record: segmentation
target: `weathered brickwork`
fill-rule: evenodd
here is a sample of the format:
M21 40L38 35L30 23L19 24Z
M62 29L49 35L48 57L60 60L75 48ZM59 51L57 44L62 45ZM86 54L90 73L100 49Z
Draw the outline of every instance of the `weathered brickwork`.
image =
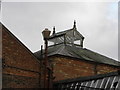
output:
M108 66L110 65L99 64L101 65L97 65L97 68L98 74L104 74L110 72L114 72L118 70L120 70L120 67Z
M6 67L5 67L3 71L3 73L8 74L21 76L32 77L39 77L39 73L38 72L34 72L27 70L29 71L25 70L22 70L14 68Z
M55 56L50 58L52 59L50 60L53 60L54 70L54 74L56 77L54 81L62 80L67 79L74 78L78 77L91 76L98 74L109 73L107 72L111 72L116 71L120 68L112 66L103 64L99 64L95 65L97 64L92 62L81 60L76 59L65 57Z
M36 88L43 87L44 81L44 66L42 61L40 62L22 43L14 36L3 26L2 31L2 45L3 43L2 52L2 66L3 66L2 70L3 78L3 82L2 87L5 88ZM116 71L120 68L118 67L93 62L82 60L77 59L69 57L62 56L58 55L59 56L53 56L49 57L49 60L52 61L53 69L53 73L56 78L53 80L55 81L74 78L80 77L91 76L98 74L102 74L110 72Z
M2 52L3 50L2 55L2 61L3 67L2 71L3 75L3 82L2 87L5 88L11 88L9 87L16 88L35 88L39 87L40 77L40 64L38 60L34 56L20 41L13 35L3 26L2 31L2 45L3 43ZM34 78L36 79L33 79Z
M39 88L39 82L38 78L28 77L21 76L8 74L3 74L3 79L4 77L3 83L3 85L4 83L3 88L7 88L5 87L10 88ZM31 85L31 82L35 82L33 83Z

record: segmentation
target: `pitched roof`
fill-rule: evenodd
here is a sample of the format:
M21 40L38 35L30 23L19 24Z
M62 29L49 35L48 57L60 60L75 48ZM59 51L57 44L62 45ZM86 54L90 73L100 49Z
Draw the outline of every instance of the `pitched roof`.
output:
M77 30L76 26L76 22L74 20L74 24L72 29L69 29L61 32L55 33L55 27L54 30L53 28L54 32L50 37L48 40L49 41L55 42L54 43L54 45L53 46L49 46L48 49L48 56L59 55L67 56L75 58L78 58L80 61L81 59L94 62L107 64L116 66L120 66L120 62L116 61L112 59L97 53L90 50L82 47L83 46L83 42L84 38ZM36 52L34 53L37 58L40 59L41 57L41 51ZM75 46L74 41L78 41L76 40L80 40L80 45L76 45Z
M83 35L79 33L76 29L72 28L73 29L69 29L64 31L58 32L54 34L51 35L49 39L49 41L58 43L62 43L62 42L66 41L66 44L68 41L68 43L73 41L74 39L74 41L79 40L80 40L84 39Z
M76 29L75 31L72 27L72 29L65 30L60 32L54 33L56 34L51 35L51 37L60 35L67 34L67 33L72 34L71 36L74 34L70 32L73 32L73 29L76 33L77 34L81 37L83 37L82 33L81 35ZM76 35L75 34L75 36L76 36Z
M59 55L67 56L75 58L82 59L94 62L102 63L111 65L116 66L120 66L120 62L119 62L115 60L102 55L97 53L85 48L83 48L79 46L74 44L75 45L67 44L60 44L56 45L50 46L48 48L48 56ZM41 51L36 52L34 53L37 58L40 59L41 55Z

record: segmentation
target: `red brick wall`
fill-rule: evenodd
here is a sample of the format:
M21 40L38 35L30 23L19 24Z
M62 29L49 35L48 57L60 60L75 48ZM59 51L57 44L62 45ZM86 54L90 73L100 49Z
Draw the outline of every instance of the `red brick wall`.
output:
M118 68L116 67L111 66L103 64L99 64L101 65L97 65L97 68L98 74L102 74L110 72L114 72L118 70L120 70L119 66Z
M2 88L39 88L39 83L38 78L28 77L15 75L7 74L3 74L3 78L4 78L3 82L4 86L3 84L4 87Z
M51 57L52 62L53 60L54 70L54 74L56 77L54 81L62 80L67 79L79 77L90 76L98 74L101 74L111 72L119 70L117 69L119 68L108 65L102 64L97 64L96 66L96 63L90 62L88 61L75 59L66 57L54 56L55 57Z
M40 76L40 65L38 62L38 61L30 51L22 44L8 31L7 31L5 27L2 28L3 34L2 38L3 48L2 46L3 52L3 64L5 64L5 66L3 69L3 88L38 88L40 84L40 81L41 79L41 86L44 82L42 80L43 80L44 73L42 70L42 76L40 80ZM79 77L89 76L97 74L101 74L109 72L116 71L118 68L108 65L102 64L97 64L96 66L96 63L90 62L87 61L70 58L68 57L55 56L49 58L53 61L54 69L54 76L56 76L55 80L54 81L62 80L67 79Z
M38 87L39 80L40 74L40 65L38 61L30 51L17 39L3 26L2 31L2 45L3 43L2 52L3 50L2 55L2 57L3 67L4 65L3 70L3 88L11 87L14 88L24 87L25 88L34 88ZM16 81L18 79L19 81L21 77L21 82L17 83L13 81ZM27 81L24 82L24 84L21 84L23 79L24 80L27 78ZM30 78L36 78L36 81L33 79L28 80ZM10 81L9 81L10 78L12 80ZM7 78L8 78L9 78L8 81ZM35 84L36 83L36 86ZM27 85L28 84L30 85Z

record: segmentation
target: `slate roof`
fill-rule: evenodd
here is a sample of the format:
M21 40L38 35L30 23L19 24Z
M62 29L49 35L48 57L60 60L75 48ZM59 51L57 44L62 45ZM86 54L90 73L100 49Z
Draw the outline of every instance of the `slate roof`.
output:
M120 66L120 62L119 62L115 60L102 55L97 53L85 48L83 48L77 45L65 44L67 45L63 44L59 44L57 45L49 46L48 49L48 56L59 55L67 56L75 58L82 59L94 62L102 63L116 66ZM41 56L41 51L37 51L39 52L35 52L34 54L39 60Z
M58 32L53 35L50 36L52 37L62 35L67 34L67 33L72 34L71 31L74 31L72 30L76 31L79 36L82 37L84 36L81 34L76 30L73 29L73 28L71 29L66 30L59 32ZM71 36L72 36L72 35L71 34ZM76 36L76 35L75 34L75 36ZM70 33L69 33L69 32L70 32Z
M48 40L49 41L54 42L55 45L49 46L48 49L48 56L59 55L66 56L70 57L77 58L80 60L82 60L80 59L90 61L94 62L107 64L111 65L118 66L120 67L120 62L117 61L102 55L92 51L88 49L81 47L83 46L82 42L83 43L84 38L77 30L76 26L76 22L74 20L74 24L72 29L64 30L66 31L59 32L52 34ZM41 51L37 51L39 52L35 52L34 54L39 60L41 57ZM79 40L80 40L80 45L73 44L75 40L76 41Z
M79 33L76 29L72 28L73 29L69 29L64 31L58 32L54 34L53 34L49 37L49 41L59 43L61 43L65 41L67 43L75 41L84 39L83 35Z

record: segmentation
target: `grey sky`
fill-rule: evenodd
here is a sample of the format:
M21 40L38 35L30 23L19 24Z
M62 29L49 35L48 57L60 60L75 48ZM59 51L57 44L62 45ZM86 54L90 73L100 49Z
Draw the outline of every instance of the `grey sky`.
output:
M33 52L34 52L40 49L40 45L44 44L43 43L42 36L41 32L46 28L50 29L51 31L53 26L56 26L56 30L57 32L72 28L73 24L73 21L76 20L77 24L77 28L80 33L85 37L84 46L86 48L117 60L118 58L118 3L116 2L25 2L5 2L3 3L2 4L2 21L5 26L19 39Z
M118 22L118 60L120 60L120 22ZM119 17L118 15L118 21L120 21L120 1L118 4L118 13Z

